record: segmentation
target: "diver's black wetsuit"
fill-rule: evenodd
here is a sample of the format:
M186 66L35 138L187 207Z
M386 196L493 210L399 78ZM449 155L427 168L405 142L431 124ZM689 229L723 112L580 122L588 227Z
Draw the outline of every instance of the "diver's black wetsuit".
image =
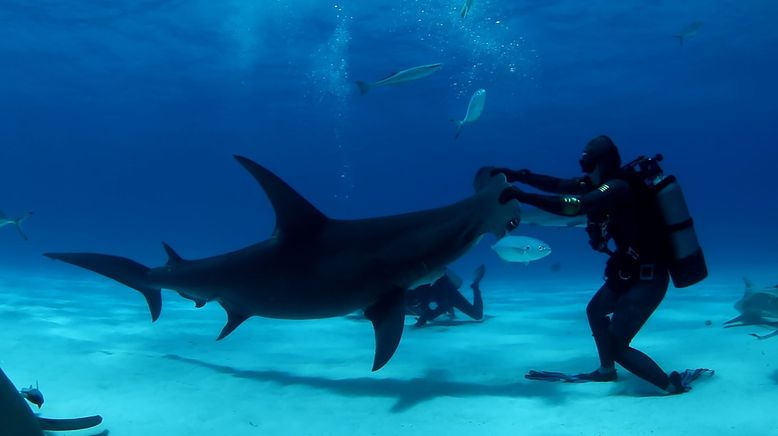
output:
M664 254L666 249L658 226L660 220L650 198L642 196L640 181L631 181L627 173L619 171L599 186L592 186L587 178L563 179L524 172L514 172L519 175L509 182L520 181L543 191L562 195L546 195L530 194L517 190L505 191L503 200L515 199L555 214L571 216L587 214L589 223L587 227L593 248L610 254L605 273L605 283L592 298L587 307L587 315L597 348L602 368L613 368L615 361L634 374L663 389L667 389L671 382L668 376L649 356L629 346L632 340L661 302L668 288L669 276ZM614 240L615 251L608 249L608 239Z
M432 284L425 285L406 291L406 312L419 317L415 326L422 326L447 312L453 317L455 307L473 319L480 320L483 316L483 303L478 280L471 285L474 295L473 305L458 291L458 287L448 272ZM430 307L434 304L434 308Z

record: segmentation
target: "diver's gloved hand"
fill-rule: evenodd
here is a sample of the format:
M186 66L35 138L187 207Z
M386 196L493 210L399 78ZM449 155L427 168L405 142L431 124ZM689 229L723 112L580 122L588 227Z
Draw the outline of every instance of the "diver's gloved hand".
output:
M518 188L512 186L505 189L501 194L499 198L500 204L504 204L512 200L517 200L520 202L524 202L528 194Z
M497 174L501 173L505 175L508 182L512 183L516 182L525 183L531 173L530 170L526 169L512 170L508 168L492 168L490 174L493 176Z

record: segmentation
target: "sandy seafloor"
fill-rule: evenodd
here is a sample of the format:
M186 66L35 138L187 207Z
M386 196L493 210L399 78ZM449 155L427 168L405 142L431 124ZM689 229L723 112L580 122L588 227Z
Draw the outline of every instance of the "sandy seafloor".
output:
M522 378L528 368L573 372L593 369L598 362L583 310L597 282L576 284L559 276L552 281L528 283L486 280L483 285L487 319L481 323L467 322L460 313L456 325L436 325L416 330L409 316L400 348L385 368L371 374L374 336L369 322L345 318L305 321L292 321L252 318L222 342L214 341L226 318L221 308L212 302L201 310L171 292L165 292L162 317L153 325L141 295L109 280L44 279L4 275L0 276L0 365L18 387L38 382L47 400L40 414L50 417L69 417L100 413L105 421L99 428L70 435L328 435L465 434L558 435L778 435L775 407L778 402L778 338L759 341L746 333L767 331L757 328L723 329L722 323L736 314L731 304L742 295L742 281L711 279L690 289L670 290L668 296L633 344L656 359L666 370L700 367L715 368L715 377L698 381L690 394L664 397L657 389L621 370L618 384L569 384L534 382Z

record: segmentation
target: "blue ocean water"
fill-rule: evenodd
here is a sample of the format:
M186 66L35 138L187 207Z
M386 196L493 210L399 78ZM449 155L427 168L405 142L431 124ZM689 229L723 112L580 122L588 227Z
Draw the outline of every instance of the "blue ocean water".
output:
M103 412L112 434L171 434L150 429L179 425L185 434L257 434L259 424L270 434L340 434L346 423L363 426L354 434L415 434L441 430L435 418L461 412L446 433L491 423L495 434L515 434L516 425L535 425L525 434L590 434L579 418L593 410L604 411L601 433L676 434L769 434L776 425L758 404L773 404L774 344L746 336L755 330L722 330L719 323L736 315L731 305L745 275L762 284L775 284L778 208L775 199L778 120L778 3L772 0L669 1L475 0L466 19L458 14L464 0L375 1L247 0L36 1L0 1L0 208L9 216L35 211L24 225L30 240L22 240L11 227L0 228L0 287L3 293L0 363L19 386L40 377L54 398L43 412L61 416ZM373 217L441 206L471 195L473 173L483 165L507 166L562 176L578 176L578 157L586 141L599 133L612 136L626 160L641 154L664 153L663 167L681 180L712 275L705 286L672 293L639 339L667 370L694 365L714 365L722 377L686 397L654 401L642 395L651 388L627 374L627 387L574 389L533 385L520 378L527 367L588 368L596 359L585 321L584 305L602 272L604 257L589 250L583 230L519 227L515 233L538 237L553 246L554 254L527 266L503 263L489 248L489 237L453 266L465 277L476 264L487 263L488 323L408 332L390 364L378 374L368 373L375 343L368 324L337 319L304 322L254 319L220 344L212 343L225 314L213 304L199 311L167 292L163 321L151 325L140 295L92 273L42 257L47 251L92 251L122 255L154 267L164 262L163 240L188 259L219 254L269 237L275 220L267 197L231 155L242 154L270 168L332 218ZM421 80L359 94L355 80L374 81L406 67L441 62L443 69ZM485 112L455 140L452 120L463 117L473 91L487 89ZM697 413L683 421L648 422L643 416L669 416L679 410L708 410L718 421ZM323 415L335 421L304 431L309 422L289 418ZM673 36L697 21L703 25L681 45ZM521 293L528 280L556 282ZM228 432L220 420L233 420L241 431Z
M734 270L736 275L774 267L778 208L773 200L778 104L775 18L778 10L775 1L661 2L522 2L476 1L466 20L459 17L459 2L252 1L28 2L9 0L0 5L0 53L4 66L0 71L0 164L1 208L9 215L35 210L26 227L31 240L22 242L10 228L2 229L0 259L4 269L37 273L70 271L41 258L43 251L86 250L120 253L154 265L165 259L158 242L165 239L188 258L214 254L262 239L272 231L273 215L263 194L230 156L241 153L271 168L330 216L351 218L383 215L444 205L470 194L474 170L483 165L512 166L563 176L576 176L579 152L589 138L602 133L612 136L626 160L639 154L664 153L666 170L681 179L712 271ZM588 251L584 232L535 230L524 232L545 238L555 249L556 260L569 271L599 269L603 259ZM378 80L393 71L433 62L444 63L442 70L425 79L359 95L354 80ZM463 117L471 93L481 87L488 91L484 115L456 140L450 119ZM697 20L703 26L682 45L672 36ZM471 262L497 261L485 244ZM549 260L522 273L548 274ZM496 271L510 274L514 271L496 263Z

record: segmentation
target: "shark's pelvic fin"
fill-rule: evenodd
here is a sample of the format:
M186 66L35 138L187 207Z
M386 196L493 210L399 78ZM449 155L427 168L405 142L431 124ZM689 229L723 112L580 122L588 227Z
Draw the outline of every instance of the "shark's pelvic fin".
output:
M184 262L184 259L175 252L166 242L162 242L164 250L166 251L168 258L166 265L169 266L176 265Z
M262 166L244 157L236 155L235 158L243 167L247 169L261 186L267 195L275 211L276 217L276 236L281 236L285 238L303 239L318 232L329 219L307 200L276 175Z
M250 317L250 315L246 315L228 307L224 304L220 303L225 310L227 314L228 319L226 324L222 330L216 340L221 340L232 332L240 325Z
M132 260L117 256L92 253L43 253L47 257L66 262L98 273L141 292L145 298L151 313L152 321L156 321L159 317L161 312L161 289L146 285L149 268Z
M383 298L365 310L365 315L373 324L375 335L376 347L372 371L375 371L384 366L393 355L399 344L404 327L405 311L404 300L406 292L399 288L383 296Z

